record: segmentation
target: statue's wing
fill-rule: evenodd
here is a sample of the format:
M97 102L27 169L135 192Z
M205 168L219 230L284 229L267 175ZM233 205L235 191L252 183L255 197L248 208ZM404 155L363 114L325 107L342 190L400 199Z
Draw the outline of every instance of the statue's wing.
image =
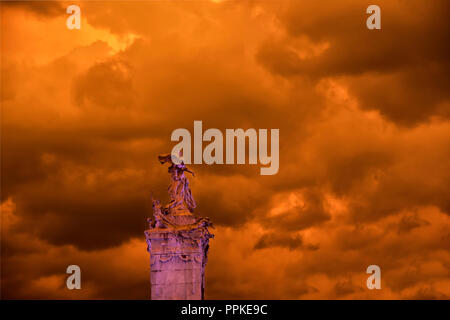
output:
M184 163L182 158L172 154L162 154L164 155L159 155L158 158L161 164L163 164L167 162L171 164L175 164L174 163L173 159L177 165L180 164L184 164Z
M167 162L172 163L172 159L171 154L163 154L158 156L158 160L159 160L161 164L163 164Z

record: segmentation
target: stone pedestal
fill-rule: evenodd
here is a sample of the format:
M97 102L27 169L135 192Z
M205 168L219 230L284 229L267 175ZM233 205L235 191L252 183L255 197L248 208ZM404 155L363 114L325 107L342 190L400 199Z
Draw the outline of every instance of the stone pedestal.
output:
M204 298L205 269L209 244L209 240L212 236L208 231L207 226L203 226L199 225L195 226L190 226L171 228L153 228L145 231L146 240L148 245L148 250L150 254L151 288L151 300L200 300Z

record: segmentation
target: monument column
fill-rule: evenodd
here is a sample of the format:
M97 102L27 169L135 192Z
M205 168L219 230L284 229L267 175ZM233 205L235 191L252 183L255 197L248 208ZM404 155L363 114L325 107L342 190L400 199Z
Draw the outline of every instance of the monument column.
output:
M150 229L145 232L150 256L150 266L151 300L169 300L173 299L180 300L200 300L204 298L205 269L209 244L209 239L211 235L205 228L200 227L193 229L181 229L177 230L163 229Z
M194 216L192 212L196 205L188 185L188 181L184 174L185 171L191 172L182 164L175 164L169 155L158 157L161 163L171 162L170 170L172 182L169 188L170 203L163 207L158 200L153 200L153 211L154 219L148 219L150 228L145 233L150 259L151 300L200 300L204 298L205 280L205 270L209 245L209 239L213 237L207 228L213 225L208 218Z

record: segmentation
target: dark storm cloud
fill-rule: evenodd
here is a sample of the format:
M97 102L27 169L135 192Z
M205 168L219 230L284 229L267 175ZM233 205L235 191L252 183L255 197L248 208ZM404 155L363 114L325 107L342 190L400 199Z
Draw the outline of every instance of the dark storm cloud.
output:
M177 65L173 58L169 58L175 67L155 70L155 66L167 62L165 55L152 58L144 55L151 48L144 42L137 41L128 51L120 53L120 60L109 60L93 64L79 75L80 71L72 66L73 82L67 83L70 96L75 98L72 103L83 113L80 121L70 119L41 128L26 128L19 125L5 127L4 135L8 143L3 146L8 152L3 153L5 197L14 196L19 211L31 221L21 229L29 228L39 237L58 245L71 243L83 249L90 250L117 245L131 237L139 237L145 225L145 216L149 214L150 190L165 190L168 183L167 169L157 163L155 155L171 149L170 132L177 127L184 127L192 130L193 120L204 119L205 127L220 127L220 121L227 121L224 115L230 112L245 118L250 109L263 110L268 104L255 96L255 89L242 88L223 74L218 78L209 71L210 63L194 59L190 65ZM198 210L212 218L216 224L235 225L247 221L251 216L255 203L263 204L270 190L263 191L258 185L238 176L235 182L240 185L248 184L255 194L237 192L235 187L223 181L218 188L196 189L193 181L194 193L200 205ZM44 73L37 72L37 81L42 84L44 75L67 76L66 68L75 57L89 57L93 48L85 48L61 58L47 66L40 68ZM227 175L245 173L247 168L229 167L217 172ZM154 78L156 82L142 86L139 81L132 85L131 78L144 79L150 76ZM178 74L195 74L198 80L191 83L182 78L179 83ZM203 89L214 81L222 82L216 89L205 93ZM167 94L176 87L183 98ZM155 193L165 201L167 197L163 191ZM120 223L125 213L129 219L129 223ZM125 175L111 183L109 177ZM36 217L47 217L31 223ZM98 230L98 224L104 225L104 229ZM163 121L172 121L169 127ZM89 184L90 179L94 179L94 185ZM143 115L135 118L135 112ZM159 146L155 147L152 142L158 142ZM202 179L209 178L201 173ZM76 237L81 232L84 237ZM205 110L204 105L211 106ZM259 121L253 117L252 122ZM213 170L208 168L204 173Z
M430 223L423 219L421 219L415 215L409 215L403 217L398 225L398 232L400 233L404 233L409 232L414 229L425 225L430 225L428 224Z
M2 6L13 8L22 9L32 13L41 18L53 17L59 15L64 14L66 9L61 2L53 1L31 1L10 0L6 1L2 1Z
M75 86L76 103L82 106L89 102L97 106L110 108L119 107L131 107L133 103L133 89L128 65L120 61L110 61L97 64L90 68L87 73L80 78ZM97 85L92 86L93 82Z
M343 280L336 283L334 288L336 296L340 297L349 294L356 292L355 287L351 281L347 280Z
M414 124L419 120L423 121L435 117L446 119L450 116L450 110L448 103L450 96L448 88L450 87L450 66L447 61L443 62L429 62L419 66L413 65L405 70L385 74L375 75L371 77L363 76L349 81L350 86L357 97L364 101L364 108L379 110L381 114L394 121L404 125L409 125Z
M257 242L254 247L256 249L262 249L266 248L279 246L288 248L292 250L298 248L302 245L302 238L299 236L291 236L287 234L283 235L278 233L267 233L262 236Z
M155 156L171 150L170 134L174 129L185 128L192 132L194 120L202 120L204 128L280 128L280 170L276 176L259 176L259 166L188 166L197 174L189 180L200 216L209 216L215 225L206 274L206 298L284 298L291 299L448 297L449 160L448 97L448 30L445 26L446 1L408 2L382 1L382 31L370 31L365 28L365 5L358 1L320 2L226 2L222 3L116 2L82 2L83 28L75 32L65 30L64 16L18 14L25 8L1 11L10 25L5 30L5 64L0 71L8 84L2 88L2 276L2 295L13 298L148 298L148 256L143 235L147 217L151 215L150 194L167 203L168 168L159 164ZM66 265L79 263L86 277L82 292L69 292L64 286ZM374 262L382 266L384 290L378 294L365 290L366 267ZM35 42L34 34L46 30L45 44Z
M365 14L366 4L356 1L326 2L293 2L279 18L286 27L289 36L285 39L270 39L261 46L257 58L272 72L287 77L298 75L318 79L331 76L350 76L352 85L351 89L361 101L361 107L378 110L388 118L398 123L408 125L423 121L434 115L448 117L449 113L448 101L449 71L449 31L447 18L450 11L449 1L437 1L430 1L429 6L423 7L420 1L383 1L376 3L381 7L382 23L382 30L368 30L365 25ZM305 48L295 42L300 37L305 37L329 45L322 54L304 58L298 54ZM447 102L447 106L442 106L442 102Z

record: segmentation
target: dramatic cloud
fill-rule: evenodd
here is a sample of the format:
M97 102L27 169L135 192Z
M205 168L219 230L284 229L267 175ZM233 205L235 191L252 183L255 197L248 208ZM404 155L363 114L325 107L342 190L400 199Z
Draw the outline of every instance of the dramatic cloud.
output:
M151 213L150 195L167 202L168 169L157 162L157 155L172 150L171 132L179 127L193 131L193 121L201 120L206 128L280 128L280 165L278 175L260 176L259 165L191 165L197 176L189 179L199 215L210 217L215 225L206 274L206 297L210 299L316 299L411 298L442 299L450 297L450 184L450 129L448 1L378 1L382 11L382 30L368 30L365 26L367 4L354 0L341 1L225 2L80 2L82 18L80 31L66 29L66 2L2 2L1 125L2 297L38 299L145 299L149 297L149 260L143 233ZM78 264L82 271L82 290L66 290L66 266ZM368 290L366 268L373 263L382 267L382 290Z
M378 1L377 3L382 9L382 30L376 31L365 29L365 16L360 14L366 10L367 3L355 0L342 2L330 1L313 2L309 1L294 1L280 14L282 23L286 26L286 34L275 38L270 38L260 47L257 57L271 72L287 77L299 76L312 78L345 77L354 93L358 97L361 108L374 109L391 120L403 124L411 125L434 116L448 118L448 111L450 68L448 57L450 53L448 24L447 19L450 9L448 1L433 0L427 6L420 1Z

